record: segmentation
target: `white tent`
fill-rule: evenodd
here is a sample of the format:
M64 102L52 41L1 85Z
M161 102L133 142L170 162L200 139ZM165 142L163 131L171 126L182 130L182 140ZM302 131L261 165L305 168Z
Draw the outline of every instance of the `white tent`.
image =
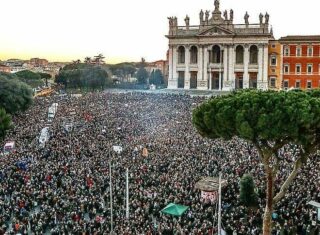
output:
M120 146L113 146L113 151L117 152L119 155L123 150L124 149Z
M12 151L15 147L15 142L13 141L9 141L11 142L7 142L4 146L4 150L3 148L4 152L8 152Z

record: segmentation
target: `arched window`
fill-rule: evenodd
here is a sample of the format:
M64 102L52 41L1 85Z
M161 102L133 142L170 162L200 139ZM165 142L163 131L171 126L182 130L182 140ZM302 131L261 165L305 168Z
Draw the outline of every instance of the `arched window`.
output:
M185 62L185 48L182 46L181 45L178 49L178 63L180 64L184 64Z
M192 46L190 50L190 63L193 64L197 64L198 62L198 50L196 46Z
M243 46L239 45L236 47L236 64L243 64L244 62L244 50Z
M258 49L256 45L252 45L250 48L250 64L257 64L258 62Z
M220 47L218 45L214 45L216 46L213 46L211 56L210 62L213 63L220 63L221 61L221 54Z

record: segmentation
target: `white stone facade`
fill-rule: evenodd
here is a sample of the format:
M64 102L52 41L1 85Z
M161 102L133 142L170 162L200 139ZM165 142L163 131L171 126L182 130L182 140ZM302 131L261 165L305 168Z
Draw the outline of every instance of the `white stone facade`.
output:
M189 26L189 17L187 16L185 20L185 26L178 26L176 17L169 17L169 33L167 37L169 40L169 68L168 89L176 89L180 88L185 89L214 90L228 90L250 88L254 88L266 90L268 87L268 43L273 37L269 29L269 14L259 16L260 23L256 24L249 24L249 16L246 12L245 19L245 24L233 24L233 10L228 13L226 10L223 15L219 9L220 2L215 0L215 8L210 19L209 17L209 11L203 12L202 9L199 15L200 20L200 24L196 26Z

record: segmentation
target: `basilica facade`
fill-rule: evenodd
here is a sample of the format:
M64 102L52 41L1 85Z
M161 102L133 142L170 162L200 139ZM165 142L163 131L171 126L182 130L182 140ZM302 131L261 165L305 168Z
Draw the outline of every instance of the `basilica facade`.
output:
M166 36L169 40L169 51L168 60L169 66L168 89L175 89L179 88L188 89L211 90L231 90L236 89L255 88L264 90L268 89L268 47L269 41L273 39L273 33L269 26L269 14L260 14L257 18L259 23L250 23L248 12L244 16L244 22L241 24L235 24L233 18L233 10L221 12L219 0L215 0L213 12L201 10L199 14L199 25L190 25L190 18L186 16L183 27L178 25L178 19L175 17L169 17L169 34Z

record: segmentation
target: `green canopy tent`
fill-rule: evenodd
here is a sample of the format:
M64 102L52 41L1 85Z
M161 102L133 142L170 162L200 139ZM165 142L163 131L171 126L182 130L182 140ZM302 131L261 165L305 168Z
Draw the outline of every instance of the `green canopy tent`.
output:
M181 216L183 215L185 211L190 207L181 205L178 204L170 203L170 204L165 207L165 208L161 210L162 213L171 215L180 217Z

